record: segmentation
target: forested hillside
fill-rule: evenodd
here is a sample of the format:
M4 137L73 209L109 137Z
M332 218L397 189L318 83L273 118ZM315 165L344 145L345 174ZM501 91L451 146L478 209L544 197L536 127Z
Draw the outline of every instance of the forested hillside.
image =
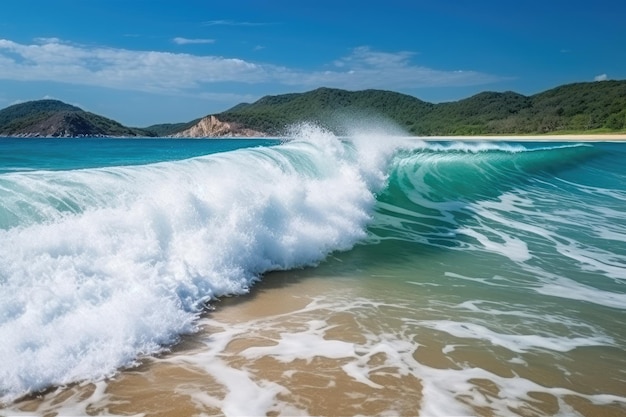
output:
M166 137L185 130L191 127L200 121L200 119L196 119L190 122L174 123L168 123L152 125L142 129L149 132L150 136L159 137Z
M343 133L344 126L349 125L351 119L372 116L387 118L410 130L414 123L427 114L433 109L434 105L420 100L414 97L394 92L377 90L368 90L352 92L338 89L320 88L309 92L298 94L290 94L264 97L253 104L241 104L216 116L222 121L239 123L248 128L273 134L280 134L287 125L304 121L312 121L320 123L339 134Z
M151 133L141 129L127 127L113 120L83 110L75 106L70 105L57 100L38 100L10 106L0 111L0 135L11 136L40 136L63 137L90 136L151 136Z
M287 125L304 120L318 122L340 134L348 119L371 115L382 116L392 120L409 133L417 135L539 134L544 133L595 131L621 131L626 129L626 81L604 81L564 85L532 96L526 96L512 92L484 92L460 101L436 104L428 103L411 96L388 91L370 90L352 92L338 89L322 88L304 93L267 96L251 104L240 104L216 116L221 120L240 123L248 128L279 135Z
M395 92L378 90L348 91L339 89L321 88L312 91L264 97L252 104L242 103L224 112L211 116L216 122L237 126L239 132L251 132L282 136L290 125L301 122L316 122L341 135L350 133L349 129L364 120L389 120L409 134L422 136L487 135L601 132L626 132L626 81L602 81L564 85L532 96L526 96L513 92L483 92L456 102L432 104L408 95ZM199 119L184 123L154 125L144 129L126 127L117 122L56 100L40 100L10 106L0 111L0 136L41 136L64 137L89 136L143 136L154 137L173 136L182 132L204 131L194 127L204 119Z

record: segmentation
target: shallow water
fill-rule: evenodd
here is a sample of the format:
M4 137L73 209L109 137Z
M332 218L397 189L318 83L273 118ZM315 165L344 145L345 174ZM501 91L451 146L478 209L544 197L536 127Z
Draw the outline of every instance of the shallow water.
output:
M623 358L621 350L592 346L565 351L566 337L513 336L491 332L488 327L467 323L463 307L476 312L476 306L447 304L430 296L408 297L406 291L384 289L374 277L320 275L313 270L269 274L249 296L224 299L200 320L201 332L187 337L169 353L145 360L141 365L118 374L114 378L94 384L75 385L49 393L42 398L24 400L13 405L25 410L67 415L78 410L78 414L151 415L328 415L560 415L617 416L624 414L623 387L606 377L615 373ZM567 316L554 316L551 320L570 322ZM521 315L513 310L511 318Z

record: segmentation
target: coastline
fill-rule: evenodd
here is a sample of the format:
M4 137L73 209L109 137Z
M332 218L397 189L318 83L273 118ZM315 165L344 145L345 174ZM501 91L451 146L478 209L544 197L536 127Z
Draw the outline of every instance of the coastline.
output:
M515 135L469 135L447 136L409 136L409 137L426 141L501 141L538 142L626 142L626 133L588 134L571 134ZM106 135L88 136L65 136L61 137L57 136L23 135L10 135L0 134L0 138L28 138L51 139L86 139L91 138L114 139L170 139L174 140L183 139L206 140L223 139L227 140L234 139L273 139L280 140L285 138L280 136L261 135L255 136L169 136L160 137L140 136L110 136Z
M418 136L417 138L424 140L445 141L443 140L476 141L499 141L542 142L578 142L582 141L597 142L619 142L626 141L626 133L622 134L568 134L558 135L554 134L538 135L502 135L472 136Z

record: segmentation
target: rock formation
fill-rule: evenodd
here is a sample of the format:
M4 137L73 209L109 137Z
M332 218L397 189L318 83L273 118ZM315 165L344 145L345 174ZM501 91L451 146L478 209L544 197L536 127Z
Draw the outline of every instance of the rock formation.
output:
M235 123L222 122L214 116L210 115L203 118L196 124L187 129L172 135L172 137L181 138L198 138L221 137L261 137L266 136L264 133L242 127Z

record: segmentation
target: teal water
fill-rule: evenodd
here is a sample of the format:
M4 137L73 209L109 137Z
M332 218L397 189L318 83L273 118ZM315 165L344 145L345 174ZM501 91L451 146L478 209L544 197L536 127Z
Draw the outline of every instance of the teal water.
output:
M263 139L214 140L210 141L187 139L174 140L170 139L117 139L105 138L69 139L57 138L53 140L49 138L0 138L0 173L35 170L68 170L117 166L140 165L164 161L180 160L211 153L231 151L239 148L257 146L267 146L277 143L277 140Z
M320 129L308 128L289 141L245 140L206 141L150 140L0 140L0 339L6 341L0 348L0 392L7 407L23 394L78 381L98 381L180 342L180 337L211 325L203 353L166 357L167 363L202 368L229 391L273 400L240 405L240 399L220 395L207 402L227 415L319 413L291 383L298 361L321 357L336 360L338 372L375 393L384 390L378 374L420 380L415 398L407 385L387 386L379 408L366 409L372 414L473 415L626 415L626 146L622 143L423 142L415 139L370 135L343 141ZM244 294L276 277L270 271L290 271L300 285L319 281L322 289L308 306L288 316L297 331L266 318L234 323L202 314L205 307L225 295ZM237 370L211 361L228 355L226 345L244 335L272 341L236 353L237 361L248 360L251 364ZM249 369L263 356L294 366L274 383L292 392L287 396ZM375 364L374 354L385 355L382 367ZM336 392L354 400L360 393Z

